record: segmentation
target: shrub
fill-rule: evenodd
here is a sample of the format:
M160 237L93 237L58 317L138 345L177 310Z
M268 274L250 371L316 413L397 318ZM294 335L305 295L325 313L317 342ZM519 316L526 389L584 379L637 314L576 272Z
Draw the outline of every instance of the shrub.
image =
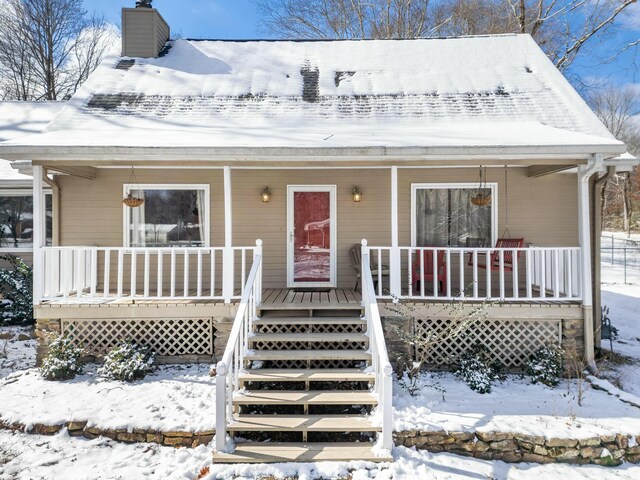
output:
M462 379L470 388L482 394L491 392L492 383L498 378L497 368L492 363L489 357L489 350L483 344L477 344L461 356L458 369L455 371L455 375Z
M33 324L32 268L21 259L12 255L2 255L0 260L7 262L11 265L7 268L0 268L0 294L3 298L1 305L1 311L0 324L9 325L26 325Z
M537 350L528 360L526 366L526 372L531 378L533 383L541 383L549 387L554 387L558 385L563 374L564 368L564 352L560 347L553 345L547 345Z
M58 337L50 343L48 356L44 360L40 370L41 375L48 380L65 380L74 378L77 374L81 374L83 368L79 361L83 350L73 345L70 337Z
M125 341L120 343L109 351L105 357L103 366L98 369L98 373L112 380L131 382L142 379L151 371L154 360L154 355L148 348L136 345L135 343Z

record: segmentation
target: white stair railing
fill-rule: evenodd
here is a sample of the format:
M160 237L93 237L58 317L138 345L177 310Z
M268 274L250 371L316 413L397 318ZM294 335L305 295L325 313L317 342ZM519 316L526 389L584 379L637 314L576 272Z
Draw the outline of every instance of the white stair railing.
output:
M382 412L382 429L380 446L386 450L391 450L393 446L393 431L392 382L393 369L389 361L380 314L377 303L373 277L370 266L370 254L366 239L362 241L361 275L362 285L362 297L364 309L364 316L367 323L367 333L369 337L370 352L372 357L371 364L375 378L374 392L378 398L378 407Z
M262 241L257 239L253 264L246 281L240 302L223 356L216 366L216 436L215 447L218 452L227 452L227 427L233 416L233 402L234 394L239 388L239 374L244 368L244 362L245 354L248 348L248 340L251 330L251 321L256 318L257 306L261 304L262 281Z

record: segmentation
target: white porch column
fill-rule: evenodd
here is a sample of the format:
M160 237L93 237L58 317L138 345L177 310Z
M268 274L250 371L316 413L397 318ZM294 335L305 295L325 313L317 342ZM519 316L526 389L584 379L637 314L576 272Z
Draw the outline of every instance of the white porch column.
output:
M33 301L34 305L40 305L44 291L44 254L43 247L46 246L46 228L45 205L45 197L43 189L43 166L33 166L33 265Z
M231 171L229 166L224 166L224 182L225 234L225 245L223 265L223 295L225 303L230 303L234 292L234 272L235 264L234 260L232 228L232 194Z
M581 262L582 278L581 287L584 329L585 360L590 367L595 367L593 316L592 287L591 276L592 276L591 261L591 223L590 221L589 180L592 174L597 171L598 165L602 163L602 156L596 156L594 162L589 165L578 165L578 195L579 239Z
M398 170L397 166L391 166L391 247L389 265L390 290L391 296L399 298L401 295L401 259L398 236Z

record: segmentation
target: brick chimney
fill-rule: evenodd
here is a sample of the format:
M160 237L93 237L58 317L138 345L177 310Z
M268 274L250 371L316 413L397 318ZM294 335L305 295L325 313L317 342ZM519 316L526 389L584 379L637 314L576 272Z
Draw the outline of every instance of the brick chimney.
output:
M156 9L151 7L151 1L138 1L135 8L122 8L122 55L130 57L157 57L170 37L170 29L168 24Z

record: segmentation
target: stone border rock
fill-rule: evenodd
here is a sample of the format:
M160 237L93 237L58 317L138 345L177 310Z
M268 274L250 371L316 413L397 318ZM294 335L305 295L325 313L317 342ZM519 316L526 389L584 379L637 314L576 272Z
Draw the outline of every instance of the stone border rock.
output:
M207 445L212 441L215 433L214 431L193 432L175 431L161 431L150 429L139 429L135 428L131 431L124 429L105 429L98 427L88 427L86 421L72 421L57 425L33 424L28 430L25 425L17 423L12 424L0 421L0 429L40 435L54 435L60 432L63 428L67 429L69 436L76 437L83 437L89 439L94 439L102 436L123 443L154 443L165 446L194 448L200 445Z
M617 466L625 462L640 463L640 436L612 435L604 435L583 439L549 439L539 436L502 432L453 432L437 431L433 432L417 431L404 431L394 433L396 445L427 450L431 452L446 452L488 460L500 460L510 463L524 462L547 463L594 464L608 466Z
M499 460L510 463L528 462L545 464L550 463L591 464L606 466L619 466L625 461L632 463L640 463L640 436L614 435L604 435L582 439L548 439L542 436L538 436L506 432L457 432L435 431L431 432L412 430L393 433L396 446L413 447L435 453L445 452L487 460ZM93 439L101 436L123 443L154 443L165 446L194 448L200 445L207 445L214 439L214 430L200 432L164 431L141 429L104 429L97 427L88 427L86 421L72 421L57 425L34 424L28 430L24 424L4 422L0 420L0 429L40 435L55 435L66 427L69 436Z

